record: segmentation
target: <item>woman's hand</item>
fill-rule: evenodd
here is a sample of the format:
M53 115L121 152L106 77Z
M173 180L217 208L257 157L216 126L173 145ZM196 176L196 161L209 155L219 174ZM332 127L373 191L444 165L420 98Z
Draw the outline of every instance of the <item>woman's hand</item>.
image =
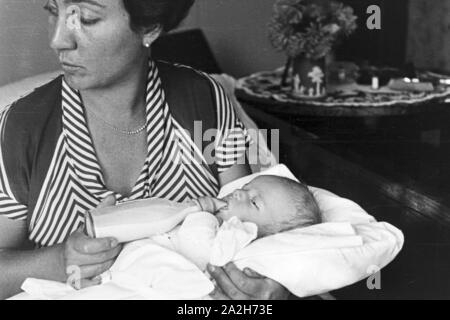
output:
M216 289L211 295L212 298L219 300L281 300L288 299L290 294L288 290L278 283L270 279L260 275L251 269L245 269L244 272L240 271L233 263L228 263L224 268L214 267L208 264L208 270L216 282Z
M61 261L62 267L66 276L66 281L75 288L79 289L95 285L100 284L101 280L99 276L104 272L110 269L119 253L121 252L122 246L118 244L117 240L112 238L105 238L93 239L84 234L83 230L78 228L61 247ZM97 207L104 207L114 205L115 201L114 197L108 197Z

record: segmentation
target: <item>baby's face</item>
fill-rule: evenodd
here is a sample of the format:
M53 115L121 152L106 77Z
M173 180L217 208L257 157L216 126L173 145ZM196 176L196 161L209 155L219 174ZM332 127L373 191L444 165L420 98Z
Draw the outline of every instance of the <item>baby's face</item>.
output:
M241 189L235 191L223 199L228 204L220 210L217 216L224 220L227 220L234 216L245 222L254 222L260 229L269 226L276 224L280 221L284 221L290 217L295 208L287 193L286 187L278 180L274 177L268 176L261 176L256 178L246 185Z

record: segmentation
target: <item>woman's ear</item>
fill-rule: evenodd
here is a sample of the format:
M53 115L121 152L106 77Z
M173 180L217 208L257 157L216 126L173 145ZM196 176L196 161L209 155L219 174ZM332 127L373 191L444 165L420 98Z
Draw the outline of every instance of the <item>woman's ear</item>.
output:
M147 48L149 48L154 41L160 36L162 32L162 28L161 25L157 25L153 27L143 31L143 46Z

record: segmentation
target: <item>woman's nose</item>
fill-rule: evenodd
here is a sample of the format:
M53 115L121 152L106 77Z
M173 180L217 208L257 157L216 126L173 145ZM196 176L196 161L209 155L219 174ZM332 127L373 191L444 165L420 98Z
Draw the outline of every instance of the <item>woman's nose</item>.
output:
M60 17L54 25L53 30L51 35L50 44L51 48L56 51L69 50L76 49L77 44L76 43L73 32L66 24L66 17Z

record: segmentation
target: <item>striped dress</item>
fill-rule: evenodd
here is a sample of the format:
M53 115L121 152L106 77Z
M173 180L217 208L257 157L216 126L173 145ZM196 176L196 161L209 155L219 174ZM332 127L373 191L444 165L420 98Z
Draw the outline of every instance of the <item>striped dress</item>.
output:
M95 207L107 196L113 194L119 202L154 197L158 197L176 201L182 201L203 196L216 196L219 190L218 175L231 167L243 156L250 141L246 130L235 114L231 104L221 87L207 75L186 67L150 61L146 97L147 158L131 193L126 197L107 189L86 121L85 111L80 93L71 88L61 76L4 110L0 115L1 142L0 147L0 215L15 220L28 220L29 239L39 247L54 245L65 241L70 234L83 224L85 212ZM207 157L205 141L194 143L195 123L204 125L200 134L205 133L206 129L214 129L213 137L208 145L211 155Z

